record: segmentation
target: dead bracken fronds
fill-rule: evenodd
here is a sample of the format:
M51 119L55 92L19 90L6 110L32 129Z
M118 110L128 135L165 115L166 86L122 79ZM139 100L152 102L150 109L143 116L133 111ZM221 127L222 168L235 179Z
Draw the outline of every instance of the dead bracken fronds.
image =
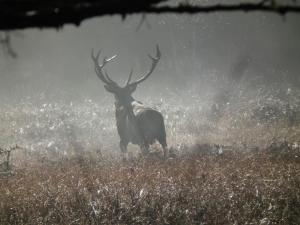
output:
M245 151L226 149L221 154L215 153L209 154L208 145L197 145L190 151L175 158L164 160L157 158L132 158L124 162L117 158L105 158L88 154L69 157L65 156L55 161L44 159L32 160L30 165L17 167L14 176L8 177L0 177L0 224L140 224L290 224L300 224L300 169L299 148L291 146L289 150L289 157L278 150L267 149L258 151L254 149Z

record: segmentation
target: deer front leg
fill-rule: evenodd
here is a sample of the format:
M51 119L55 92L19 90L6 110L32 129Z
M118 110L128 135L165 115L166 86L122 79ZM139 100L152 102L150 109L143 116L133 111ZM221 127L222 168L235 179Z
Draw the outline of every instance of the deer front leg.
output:
M121 140L119 145L120 147L121 152L123 153L127 153L127 150L128 142L127 142L123 140Z
M122 154L123 160L126 160L127 156L127 150L128 142L123 140L121 140L119 145L120 147L121 152Z

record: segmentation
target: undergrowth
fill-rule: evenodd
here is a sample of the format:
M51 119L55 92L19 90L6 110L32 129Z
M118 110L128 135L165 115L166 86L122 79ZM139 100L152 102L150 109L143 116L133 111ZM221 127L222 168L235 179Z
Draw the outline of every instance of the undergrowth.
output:
M115 224L246 224L300 224L300 162L299 148L289 148L281 152L284 146L274 146L264 150L240 150L226 149L222 151L213 152L209 146L201 145L196 145L187 152L179 156L163 160L154 154L147 157L136 156L124 161L115 157L104 156L98 153L80 154L73 156L64 156L59 159L51 160L45 157L33 155L29 163L14 168L14 175L0 178L0 225L17 224Z

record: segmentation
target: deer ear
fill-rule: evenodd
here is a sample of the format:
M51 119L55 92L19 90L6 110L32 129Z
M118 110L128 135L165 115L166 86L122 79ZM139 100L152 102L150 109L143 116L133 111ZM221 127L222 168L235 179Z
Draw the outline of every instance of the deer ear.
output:
M104 85L104 87L107 91L111 93L115 93L114 89L110 86L106 85Z
M131 93L132 93L136 90L137 86L137 84L131 84L131 86L130 84L128 88L130 92Z

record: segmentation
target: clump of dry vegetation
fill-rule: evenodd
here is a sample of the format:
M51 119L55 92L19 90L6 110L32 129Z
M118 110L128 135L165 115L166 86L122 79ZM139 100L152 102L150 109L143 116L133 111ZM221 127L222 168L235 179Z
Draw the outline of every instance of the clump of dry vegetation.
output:
M215 146L205 145L196 145L179 156L163 160L154 155L144 158L139 156L133 157L125 161L115 157L104 156L98 153L81 154L73 156L65 156L55 160L51 160L40 155L31 155L32 159L25 165L20 163L14 170L14 175L0 178L0 224L95 224L290 224L300 224L300 161L299 146L277 145L264 150L224 149L220 151L214 151Z

